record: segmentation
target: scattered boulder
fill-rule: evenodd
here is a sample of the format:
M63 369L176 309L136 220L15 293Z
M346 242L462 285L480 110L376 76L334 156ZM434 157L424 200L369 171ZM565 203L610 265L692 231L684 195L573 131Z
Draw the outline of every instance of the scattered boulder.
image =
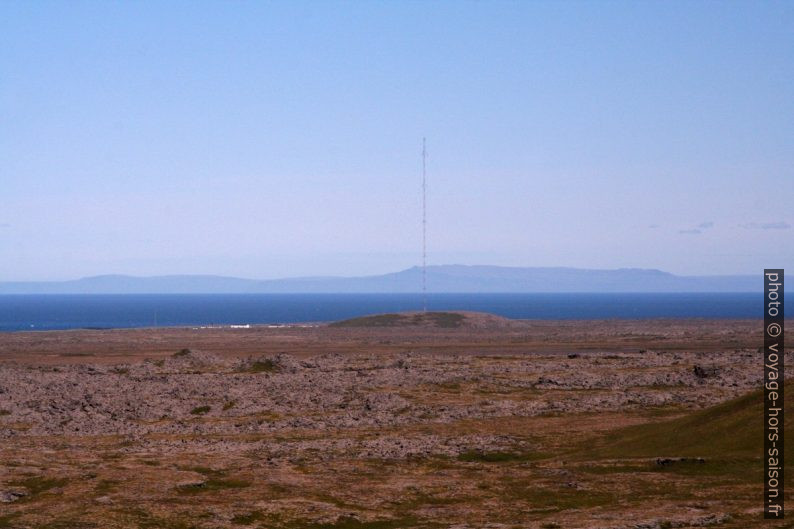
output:
M712 366L705 366L695 365L693 368L693 372L696 377L701 379L710 378L718 375L720 371L718 367Z
M198 369L223 366L227 363L224 359L212 353L184 348L176 352L159 364L169 371L175 370Z
M294 357L286 353L280 353L274 356L251 358L242 361L237 370L250 373L288 373L293 374L304 368L303 363L299 361Z
M13 489L11 490L6 490L0 491L0 503L10 503L18 500L26 496L27 496L27 492L23 490L17 489Z
M662 466L664 467L671 466L678 463L702 464L706 463L704 458L691 458L681 457L679 458L657 458L655 462L657 466Z
M206 480L202 479L195 479L191 480L187 480L177 483L176 488L182 490L191 490L204 488L206 485Z

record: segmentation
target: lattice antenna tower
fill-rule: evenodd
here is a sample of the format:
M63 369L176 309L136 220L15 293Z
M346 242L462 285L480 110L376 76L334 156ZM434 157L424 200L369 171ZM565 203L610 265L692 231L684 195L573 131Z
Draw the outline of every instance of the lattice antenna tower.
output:
M422 145L422 294L423 312L427 312L427 300L426 277L426 263L427 259L426 244L426 226L427 222L426 211L426 160L427 156L426 145L426 140L423 136Z

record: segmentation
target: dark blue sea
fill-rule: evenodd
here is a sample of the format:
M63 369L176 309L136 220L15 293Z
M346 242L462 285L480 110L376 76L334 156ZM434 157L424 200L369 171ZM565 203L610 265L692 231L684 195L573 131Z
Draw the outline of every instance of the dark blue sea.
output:
M0 295L0 331L76 329L81 328L122 328L164 326L188 326L283 323L330 321L376 313L417 310L422 306L421 294L168 294L147 295ZM673 293L579 294L428 294L428 310L463 310L488 312L512 318L528 319L691 318L763 318L761 293Z

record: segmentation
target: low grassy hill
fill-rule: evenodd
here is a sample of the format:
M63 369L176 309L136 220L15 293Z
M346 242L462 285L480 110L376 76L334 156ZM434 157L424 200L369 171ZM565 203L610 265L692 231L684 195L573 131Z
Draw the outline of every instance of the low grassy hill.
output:
M763 448L763 391L759 389L743 396L675 419L630 427L619 430L608 436L606 445L598 448L597 452L604 456L621 457L695 457L710 458L743 457L760 458ZM788 381L785 386L785 404L788 409L794 409L794 381ZM786 442L786 459L794 464L794 434ZM793 414L786 414L785 430L791 432Z
M416 327L439 328L491 328L508 327L518 323L513 320L492 314L485 313L461 311L451 311L449 312L408 312L371 315L330 323L331 327L348 327L352 328L369 327Z

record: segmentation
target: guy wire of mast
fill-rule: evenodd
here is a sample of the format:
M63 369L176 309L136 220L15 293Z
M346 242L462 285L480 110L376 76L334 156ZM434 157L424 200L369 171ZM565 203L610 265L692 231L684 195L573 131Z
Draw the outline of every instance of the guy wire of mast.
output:
M426 274L426 154L426 141L423 136L422 149L422 294L423 312L427 312Z

